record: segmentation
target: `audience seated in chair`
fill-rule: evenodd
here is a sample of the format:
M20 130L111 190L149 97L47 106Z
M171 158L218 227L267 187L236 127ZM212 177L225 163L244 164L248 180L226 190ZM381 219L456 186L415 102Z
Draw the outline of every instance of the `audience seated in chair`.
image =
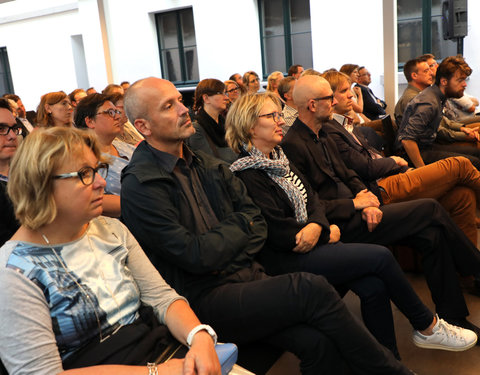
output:
M357 86L359 74L358 69L360 65L352 64L343 64L339 71L350 77L352 88L351 86L353 96L352 111L357 115L351 117L355 117L358 123L364 122L369 120L363 113L364 104L363 95L361 90L359 86Z
M440 204L432 199L423 199L380 206L379 200L380 194L376 191L377 196L370 192L355 172L347 168L342 160L334 142L323 129L323 123L332 119L332 106L338 104L328 82L323 78L316 76L303 76L297 82L293 93L299 112L299 116L282 141L281 145L288 158L298 169L317 193L325 206L326 216L330 224L336 224L340 229L343 242L363 242L385 245L399 243L409 244L423 255L422 260L426 278L438 315L453 324L468 328L479 329L466 320L468 311L457 274L480 277L480 253L476 247L455 224Z
M337 287L350 289L360 297L362 315L366 325L379 342L391 350L399 358L395 337L390 300L407 316L415 329L426 331L414 333L414 342L418 345L430 343L429 348L456 350L474 345L475 341L461 339L464 330L438 322L438 331L433 328L438 321L416 295L390 251L382 246L366 244L344 244L339 241L341 234L337 225L329 223L316 194L302 175L288 159L278 145L282 139L281 127L283 122L280 112L280 102L273 94L244 95L231 110L227 118L227 139L231 147L240 154L239 159L229 167L244 183L251 198L260 208L268 226L268 234L265 246L257 257L269 275L277 275L303 271L325 276L330 283ZM442 344L445 329L456 333L446 335L460 338ZM469 331L468 335L473 338L474 333Z
M443 60L436 72L435 84L426 88L408 103L401 122L398 126L396 148L398 152L404 154L416 168L450 156L466 156L476 168L480 170L480 151L473 147L465 147L455 143L447 144L440 144L437 140L437 134L443 117L444 101L451 97L461 97L467 85L466 79L471 73L471 69L461 56L452 56Z
M3 97L7 99L10 99L15 101L17 105L17 118L21 121L28 133L32 132L34 128L32 123L27 119L27 113L24 105L21 99L18 95L12 94L7 94L3 96Z
M409 83L395 107L395 118L397 124L401 124L405 110L409 102L419 94L423 90L431 86L435 78L435 74L429 66L426 58L416 58L406 62L404 66L404 75ZM478 130L475 130L480 124L467 125L466 123L458 122L456 118L449 115L450 111L447 110L449 98L446 103L446 107L444 111L444 115L440 121L437 138L445 143L458 142L478 142Z
M291 76L295 79L301 78L300 77L304 70L303 66L299 64L295 64L295 65L290 66L287 73L287 76Z
M64 127L69 127L73 126L73 109L69 98L65 92L61 91L57 92L51 92L43 95L37 108L37 126L42 127L51 127L55 126Z
M7 194L7 185L10 168L10 162L16 151L18 146L18 136L22 134L22 129L17 123L11 111L8 103L6 99L0 99L0 247L15 233L19 226L14 213L12 204Z
M120 177L122 169L128 164L134 150L133 146L115 139L121 132L121 112L114 105L106 95L97 93L85 97L77 106L75 117L75 126L81 129L93 131L97 137L99 146L103 156L111 161L109 167L108 175L106 179L105 195L103 198L103 214L112 217L120 217Z
M239 344L260 341L291 351L299 357L303 374L341 373L342 364L346 361L354 373L407 374L411 373L369 334L367 330L354 319L333 288L323 277L305 273L295 273L272 277L268 276L254 258L262 248L267 234L266 224L259 210L250 199L242 182L232 174L224 163L203 153L193 153L183 144L194 132L187 109L182 103L180 94L171 82L155 78L147 78L132 85L126 95L125 102L129 119L147 138L137 148L129 165L123 172L122 185L122 218L170 285L186 296L200 319L214 326L220 338Z
M282 112L284 116L284 122L286 122L282 125L282 129L284 136L288 131L288 130L298 116L298 112L293 100L293 95L292 95L296 80L295 78L288 76L281 80L278 88L279 94L282 99L285 103Z
M260 91L264 91L260 84L260 79L257 73L253 71L247 71L243 76L243 84L246 89L246 93L255 93Z
M85 97L87 96L87 94L85 90L80 88L74 90L68 95L72 106L75 108L80 101Z
M110 94L109 98L116 108L116 109L120 111L120 126L122 130L116 137L116 140L129 144L136 147L137 144L144 140L143 136L139 133L133 125L129 122L124 109L124 96L120 93L115 93L111 95Z
M182 373L188 366L193 372L220 375L220 367L214 346L216 339L213 329L202 326L184 298L167 285L128 230L117 220L99 216L102 212L102 199L106 166L98 163L102 160L101 152L92 133L70 128L54 127L35 131L22 143L12 162L8 191L22 226L0 250L0 280L2 287L0 294L0 358L10 374L111 374ZM156 365L155 361L170 343L188 345L185 356Z
M198 84L195 93L195 100L193 109L196 113L194 122L195 134L188 139L188 145L195 151L200 150L219 159L223 160L229 164L237 159L237 154L229 147L225 139L225 119L223 116L229 102L225 89L225 84L217 79L205 79Z
M476 210L476 195L480 198L480 174L468 159L462 157L448 158L417 169L411 169L405 160L397 156L383 157L375 150L369 146L368 142L358 130L349 123L349 118L345 116L350 112L352 95L349 89L348 77L338 72L328 72L323 75L332 88L337 103L333 107L333 118L323 124L323 128L334 141L346 166L355 171L365 185L372 191L380 190L381 197L384 204L407 201L420 198L436 198L450 214L453 220L471 241L476 245L477 241Z
M378 98L368 86L370 85L371 81L371 76L370 72L363 66L358 69L359 74L357 86L359 86L362 92L363 99L364 105L363 110L363 114L371 120L376 120L381 118L386 115L385 108L386 108L386 104L383 100Z

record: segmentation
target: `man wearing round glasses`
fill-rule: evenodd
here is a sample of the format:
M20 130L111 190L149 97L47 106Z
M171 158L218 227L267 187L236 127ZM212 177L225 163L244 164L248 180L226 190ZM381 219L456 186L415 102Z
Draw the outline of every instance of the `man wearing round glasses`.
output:
M7 195L6 188L8 178L10 163L18 147L18 135L22 135L22 128L17 123L11 111L8 102L4 99L0 99L0 246L9 239L18 228L18 224L16 220L10 200Z

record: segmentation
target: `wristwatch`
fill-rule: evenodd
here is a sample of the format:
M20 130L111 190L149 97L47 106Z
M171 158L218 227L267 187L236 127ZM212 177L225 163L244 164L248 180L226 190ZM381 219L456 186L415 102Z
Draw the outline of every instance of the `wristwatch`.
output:
M191 346L194 335L200 331L205 330L212 338L215 346L217 342L217 335L213 328L208 325L204 324L200 324L192 329L188 335L186 341L189 348Z
M148 375L158 375L158 368L156 364L154 363L147 363Z

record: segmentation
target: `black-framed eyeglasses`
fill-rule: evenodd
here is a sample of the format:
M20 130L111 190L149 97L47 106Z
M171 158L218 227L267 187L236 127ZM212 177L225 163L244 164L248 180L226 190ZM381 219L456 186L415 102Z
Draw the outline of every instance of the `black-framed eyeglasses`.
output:
M229 90L228 90L225 92L226 96L230 96L228 95L233 92L238 92L239 89L240 88L236 87L231 89Z
M333 94L329 96L320 97L311 99L315 101L326 100L330 100L331 104L332 102L333 104L334 96Z
M83 184L87 186L92 185L95 179L95 174L98 173L101 177L105 179L108 174L108 164L101 163L95 168L89 166L81 168L79 171L75 172L68 173L56 175L53 176L54 179L64 179L78 177Z
M13 134L17 135L21 135L23 134L23 130L20 126L16 125L12 126L8 126L7 124L0 124L0 135L4 136L8 135L8 134L11 130Z
M122 112L120 110L116 109L109 108L111 109L109 109L95 113L98 115L99 114L106 114L111 117L114 118L115 118L116 115L120 115Z
M261 117L265 117L270 119L274 118L272 119L276 122L278 122L281 120L279 119L284 119L284 113L280 112L274 112L270 113L257 116L260 118Z

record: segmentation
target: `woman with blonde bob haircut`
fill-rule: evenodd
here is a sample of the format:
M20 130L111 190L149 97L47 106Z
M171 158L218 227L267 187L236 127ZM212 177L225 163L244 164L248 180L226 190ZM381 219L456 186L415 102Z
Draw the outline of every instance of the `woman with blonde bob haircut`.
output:
M355 243L345 244L339 241L341 234L338 225L328 223L325 206L300 172L288 159L279 145L283 137L282 128L284 122L279 101L272 93L242 96L230 109L226 122L227 139L231 147L240 153L239 158L230 166L230 170L243 181L251 198L260 209L268 225L268 233L265 246L257 257L269 275L278 275L293 272L308 272L323 276L332 284L341 290L350 289L360 297L362 316L367 327L380 343L390 349L395 356L399 358L395 337L390 300L405 314L419 335L427 340L438 340L443 333L436 334L433 329L436 324L440 325L444 322L434 315L420 300L410 285L403 272L388 249L379 245ZM464 335L468 344L459 346L465 350L475 345L476 339L475 333L451 326L456 335ZM448 345L442 344L430 348L451 350ZM293 126L306 126L297 121Z
M226 133L225 137L228 143L235 153L240 153L242 149L243 144L247 145L247 151L249 151L253 145L251 142L251 131L254 126L260 112L266 101L269 100L273 101L277 106L281 106L280 101L274 94L267 92L263 93L253 94L247 94L241 97L234 103L230 109L226 119Z
M214 345L216 338L213 331L205 331L184 298L167 285L126 227L116 219L101 216L107 166L101 162L101 155L94 136L88 132L70 128L53 127L32 132L21 145L12 162L8 189L21 227L0 249L0 359L10 375L23 374L93 374L192 374L219 375L221 371ZM170 345L179 350L175 358L158 365L154 363L161 354L171 354L168 349ZM184 346L187 342L191 345L189 350ZM168 329L172 334L178 341L169 336Z
M22 145L13 159L10 167L17 171L21 169L22 173L12 173L8 183L9 194L16 207L16 216L23 225L32 230L51 223L56 217L56 205L53 195L54 181L51 177L64 161L81 155L83 150L79 145L86 144L98 160L102 159L94 134L66 131L59 128L44 132L41 136L32 137L29 141L27 146ZM25 147L29 147L26 153Z

